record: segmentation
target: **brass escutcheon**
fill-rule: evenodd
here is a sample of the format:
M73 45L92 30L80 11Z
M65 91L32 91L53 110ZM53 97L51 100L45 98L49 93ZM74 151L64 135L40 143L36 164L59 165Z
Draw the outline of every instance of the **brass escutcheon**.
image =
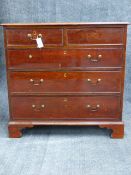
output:
M66 98L64 98L64 102L67 102L69 100Z
M61 64L59 64L59 68L61 68Z
M64 77L67 77L67 73L64 73Z

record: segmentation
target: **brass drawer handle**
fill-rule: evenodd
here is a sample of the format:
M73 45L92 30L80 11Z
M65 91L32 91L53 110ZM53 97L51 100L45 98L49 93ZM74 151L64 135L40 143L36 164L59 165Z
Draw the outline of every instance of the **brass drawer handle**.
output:
M36 105L34 104L32 104L32 108L36 108ZM39 107L44 108L46 106L43 104Z
M103 57L102 56L100 53L98 56L99 59Z
M101 83L101 79L99 77L96 81L92 81L92 80L88 78L87 81L88 82L92 84L93 85L95 85L99 83L100 81Z
M36 104L32 104L32 109L33 107L34 111L39 111L44 110L42 109L46 106L43 104L39 106L34 105Z
M103 57L102 56L100 53L97 58L93 58L90 54L87 56L88 60L89 58L91 62L96 62L101 61L99 60Z
M32 107L33 108L35 108L37 106L33 104Z
M28 32L27 37L32 40L36 40L37 36L38 37L42 38L42 34L41 33L37 34L36 31L33 31L32 35L30 32L29 34Z
M27 37L31 40L36 40L37 36L36 32L31 33L33 34L29 33L28 32Z
M44 82L44 79L40 79L38 83L36 83L34 79L30 79L30 81L33 85L37 86Z
M99 111L97 110L101 107L100 106L98 103L96 106L92 106L88 104L87 103L86 108L87 108L91 110L92 112Z
M30 53L28 57L29 59L33 59L31 58L33 57Z
M44 108L46 106L43 104L42 103L41 108Z
M87 57L90 58L92 57L89 53Z
M27 37L31 39L32 38L32 34L28 33L27 36Z

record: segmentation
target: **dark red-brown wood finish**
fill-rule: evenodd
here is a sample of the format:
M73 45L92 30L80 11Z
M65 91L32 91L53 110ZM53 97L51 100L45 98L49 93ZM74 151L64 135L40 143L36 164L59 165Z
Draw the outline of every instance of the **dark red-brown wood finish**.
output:
M89 93L90 92L99 92L104 93L102 92L108 93L106 92L120 93L121 91L121 72L119 71L93 71L87 72L83 71L75 72L68 71L64 72L50 72L44 71L46 72L11 72L9 76L10 90L10 92L15 92L20 93L20 92L24 93L29 92L46 93L51 92L51 93L55 92L60 93L69 93L67 92L75 93L79 93L85 92Z
M41 50L35 49L23 49L19 50L13 49L9 49L7 53L7 58L8 68L11 69L29 69L27 68L33 69L37 68L38 69L45 69L50 70L57 69L76 70L74 69L81 70L87 70L92 68L99 69L104 69L106 66L106 69L118 68L122 67L124 63L123 54L123 48L99 48L89 49L91 48L85 49L65 49L61 48L63 49L39 49Z
M5 46L6 60L8 87L10 116L9 127L9 137L20 137L22 128L31 127L38 125L77 125L81 126L86 125L105 127L112 130L112 138L122 138L124 135L124 125L122 121L123 96L124 86L125 63L127 28L127 23L40 23L36 24L3 24L4 28ZM45 47L41 48L42 49L37 48L36 40L37 36L41 38Z
M26 101L24 97L12 97L11 100L12 115L13 119L64 119L66 120L73 119L98 120L103 120L101 119L108 120L119 120L121 114L120 113L120 97L118 96L82 96L78 97L71 96L67 97L63 96L53 96L47 97L43 96L45 97L26 97Z

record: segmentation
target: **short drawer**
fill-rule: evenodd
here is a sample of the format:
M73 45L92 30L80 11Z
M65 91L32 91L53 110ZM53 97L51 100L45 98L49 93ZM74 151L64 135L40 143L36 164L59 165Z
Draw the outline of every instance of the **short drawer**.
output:
M97 49L63 49L28 49L16 50L12 49L7 51L8 63L8 68L21 69L27 68L27 69L31 68L54 69L82 69L88 69L89 67L94 68L109 67L122 67L124 59L123 58L123 49L121 48L114 48L108 49L104 48L101 48Z
M117 71L111 71L113 72L105 71L101 72L97 71L95 72L91 71L87 72L58 72L50 72L44 71L46 72L11 72L9 75L9 79L10 79L9 83L10 91L13 92L23 92L27 93L32 92L45 93L54 92L61 93L66 92L64 93L81 92L120 92L121 90L121 72Z
M13 119L67 119L92 119L96 120L105 119L116 119L120 118L120 97L118 96L88 96L82 97L69 96L63 97L65 96L49 97L44 96L42 97L26 97L22 96L24 97L11 97L11 114Z
M58 28L53 29L49 28L45 28L41 29L8 29L6 30L7 46L16 46L16 47L25 45L26 46L32 46L37 47L36 40L37 36L42 38L43 43L45 47L48 46L62 46L63 44L63 30Z
M95 27L86 28L86 27L84 28L74 28L67 29L67 41L69 45L75 44L76 45L96 44L122 44L123 42L124 32L123 28L119 27L102 27L93 28Z

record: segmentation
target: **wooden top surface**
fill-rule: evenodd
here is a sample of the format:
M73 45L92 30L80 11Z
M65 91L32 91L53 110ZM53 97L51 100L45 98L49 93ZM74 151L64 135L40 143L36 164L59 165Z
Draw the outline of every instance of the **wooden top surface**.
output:
M61 25L59 26L64 25L70 25L68 26L73 25L127 25L130 23L128 22L72 22L68 23L64 22L58 22L60 23L56 22L54 23L4 23L0 24L2 26L48 26L59 25L57 26Z

